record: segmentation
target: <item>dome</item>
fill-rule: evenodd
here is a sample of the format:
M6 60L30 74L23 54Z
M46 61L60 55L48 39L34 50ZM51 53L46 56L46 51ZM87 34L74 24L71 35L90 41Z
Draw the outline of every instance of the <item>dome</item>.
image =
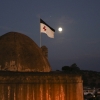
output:
M48 72L52 69L51 68L47 59L42 53L42 51L34 41L27 36L21 33L15 32L9 32L1 36L0 37L0 70L7 71L19 71L24 72L28 71L39 72Z

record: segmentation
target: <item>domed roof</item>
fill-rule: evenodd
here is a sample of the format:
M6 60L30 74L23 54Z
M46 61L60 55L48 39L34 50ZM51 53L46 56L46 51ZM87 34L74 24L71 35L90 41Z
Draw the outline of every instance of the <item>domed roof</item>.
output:
M51 68L48 61L45 56L43 56L41 48L39 48L35 42L27 36L23 34L16 32L10 32L5 34L1 36L0 37L0 70L17 71L25 71L42 72L48 72L52 69Z

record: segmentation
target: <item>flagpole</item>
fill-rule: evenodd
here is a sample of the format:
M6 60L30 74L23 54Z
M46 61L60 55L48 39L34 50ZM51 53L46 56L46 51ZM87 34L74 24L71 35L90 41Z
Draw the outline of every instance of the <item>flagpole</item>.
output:
M41 47L41 31L40 33L40 49Z
M41 24L40 26L40 49L41 47ZM40 23L40 22L39 21L39 23Z

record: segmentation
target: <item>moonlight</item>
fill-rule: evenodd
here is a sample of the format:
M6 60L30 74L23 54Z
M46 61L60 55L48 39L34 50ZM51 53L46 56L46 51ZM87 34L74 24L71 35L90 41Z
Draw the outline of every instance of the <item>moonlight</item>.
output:
M60 26L58 29L59 32L62 32L62 28Z

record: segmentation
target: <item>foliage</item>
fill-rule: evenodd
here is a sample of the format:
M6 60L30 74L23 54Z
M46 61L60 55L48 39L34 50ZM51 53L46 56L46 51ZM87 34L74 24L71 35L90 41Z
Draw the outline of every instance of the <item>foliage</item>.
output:
M81 70L80 69L77 65L78 64L74 63L70 66L73 70L79 71L77 70Z
M74 63L70 66L64 66L62 67L62 71L76 71L76 72L80 70L79 66L78 68L77 65L78 64Z
M69 72L70 68L69 66L63 66L62 69L63 71L67 71L68 70Z

